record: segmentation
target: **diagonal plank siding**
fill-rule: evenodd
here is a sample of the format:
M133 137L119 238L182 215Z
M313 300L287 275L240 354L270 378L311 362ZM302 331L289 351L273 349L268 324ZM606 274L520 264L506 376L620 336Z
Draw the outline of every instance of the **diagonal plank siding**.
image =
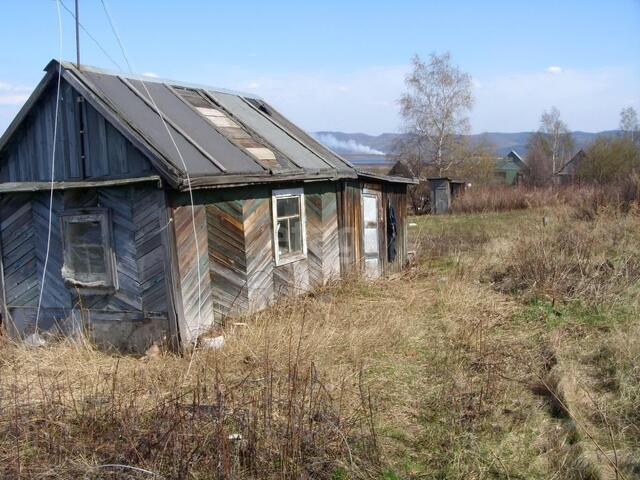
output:
M309 185L305 190L305 198L307 221L307 234L309 283L311 287L324 285L331 279L340 275L340 259L337 214L337 198L334 184Z
M133 194L133 222L135 227L134 236L137 268L139 275L140 294L143 311L163 313L168 311L167 294L168 287L166 275L167 267L164 256L165 250L162 242L164 230L168 227L164 223L163 211L165 207L163 191L153 188L149 189L134 189Z
M101 345L114 345L124 350L143 350L148 344L165 336L168 332L167 309L166 259L160 237L162 230L160 216L164 208L164 193L154 186L139 185L135 187L118 187L54 191L51 242L39 323L38 328L45 330L56 329L66 333L80 329L80 319L84 318L94 340ZM7 307L18 333L32 333L34 326L41 280L46 256L49 206L49 192L7 194L0 196L0 226ZM62 276L63 256L62 234L60 216L62 212L92 207L108 208L111 213L118 290L104 294L86 293L65 284Z
M220 318L229 314L241 312L247 309L248 296L247 279L247 264L245 248L245 235L243 219L243 203L241 199L234 201L222 201L206 205L206 213L208 240L209 272L212 290L214 311Z
M196 238L194 235L191 206L178 206L173 209L172 215L175 232L180 287L183 309L184 323L181 327L181 339L186 342L192 342L196 340L199 334L211 328L214 324L213 303L209 263L207 218L205 205L195 205L195 218ZM199 264L197 260L196 240L200 255ZM198 307L200 299L200 311Z
M244 210L245 240L247 256L247 277L249 292L250 310L258 310L264 308L272 302L274 294L273 274L274 266L272 232L271 198L262 197L244 200Z

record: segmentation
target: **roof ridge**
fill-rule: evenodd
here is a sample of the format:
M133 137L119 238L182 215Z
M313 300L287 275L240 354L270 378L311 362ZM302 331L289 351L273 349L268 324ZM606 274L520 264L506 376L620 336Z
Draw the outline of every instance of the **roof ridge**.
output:
M44 70L48 70L52 64L56 64L60 63L64 68L81 72L85 71L91 73L96 73L111 76L118 76L133 80L143 81L149 83L167 84L180 87L194 89L200 89L239 96L264 101L264 99L258 95L250 93L208 85L182 81L160 77L154 77L141 74L134 74L123 72L118 72L108 69L87 65L81 65L79 69L75 63L67 60L60 61L52 59Z

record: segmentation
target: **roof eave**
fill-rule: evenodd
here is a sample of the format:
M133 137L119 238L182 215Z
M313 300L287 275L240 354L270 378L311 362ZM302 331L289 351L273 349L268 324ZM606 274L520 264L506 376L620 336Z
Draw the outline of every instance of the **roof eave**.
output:
M361 171L357 171L358 178L368 179L373 180L377 180L390 183L415 184L419 184L419 179L412 177L406 177L387 175L376 174L368 172Z
M184 192L190 189L221 188L229 188L243 186L289 182L299 182L336 181L344 179L354 179L359 177L353 172L323 171L317 173L301 172L286 174L240 174L197 176L190 177L189 180L183 179L177 190Z

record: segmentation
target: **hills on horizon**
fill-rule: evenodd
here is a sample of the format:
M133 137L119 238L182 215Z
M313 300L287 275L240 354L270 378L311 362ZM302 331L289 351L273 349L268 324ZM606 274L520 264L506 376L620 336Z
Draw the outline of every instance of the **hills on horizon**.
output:
M348 156L354 160L363 162L371 160L375 163L383 161L384 155L392 152L394 143L407 134L397 133L385 133L378 135L370 135L362 133L349 133L334 131L321 131L311 133L319 141L340 154ZM509 133L499 132L490 132L468 135L471 145L477 145L483 141L495 147L497 156L503 156L513 150L522 156L527 154L527 144L531 135L535 133L534 131ZM621 135L620 130L609 130L595 133L579 131L571 132L574 140L576 151L585 148L600 135L612 137Z

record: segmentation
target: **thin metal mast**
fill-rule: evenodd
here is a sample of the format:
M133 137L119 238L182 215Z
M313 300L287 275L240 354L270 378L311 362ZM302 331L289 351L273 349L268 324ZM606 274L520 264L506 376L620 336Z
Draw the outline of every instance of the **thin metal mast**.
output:
M80 70L80 52L79 29L79 0L75 0L75 23L76 45L76 52L77 56L76 67Z

